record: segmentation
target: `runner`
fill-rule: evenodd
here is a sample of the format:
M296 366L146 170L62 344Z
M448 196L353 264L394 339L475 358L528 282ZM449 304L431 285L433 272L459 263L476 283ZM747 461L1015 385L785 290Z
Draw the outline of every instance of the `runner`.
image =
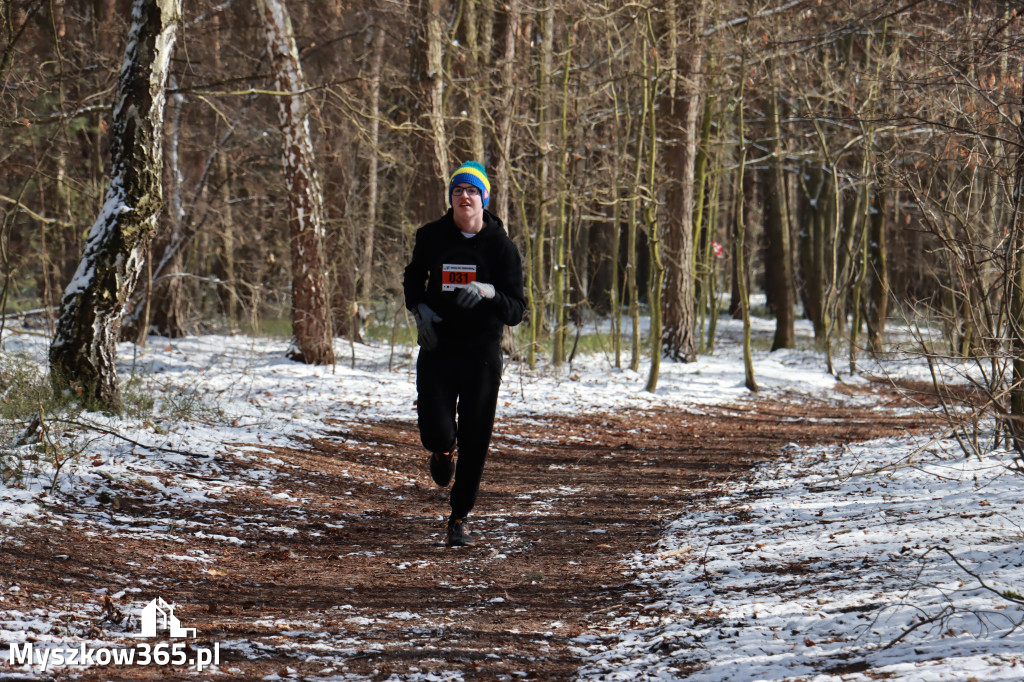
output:
M418 420L422 444L430 452L429 469L434 482L443 487L455 479L450 495L451 513L447 523L446 542L451 547L471 544L463 523L475 504L492 432L502 369L501 338L504 326L519 324L525 310L521 258L500 219L487 211L491 187L483 165L469 160L454 172L448 187L449 211L439 219L417 230L412 258L403 275L406 306L415 315L420 351L417 363Z

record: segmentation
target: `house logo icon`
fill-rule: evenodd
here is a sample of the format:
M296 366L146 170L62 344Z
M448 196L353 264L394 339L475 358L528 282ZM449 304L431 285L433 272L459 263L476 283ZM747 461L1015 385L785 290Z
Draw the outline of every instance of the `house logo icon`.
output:
M141 632L137 637L143 638L156 637L158 628L169 631L169 636L175 638L196 637L196 628L182 628L178 618L174 616L174 607L158 596L150 602L142 609L140 621L141 625Z

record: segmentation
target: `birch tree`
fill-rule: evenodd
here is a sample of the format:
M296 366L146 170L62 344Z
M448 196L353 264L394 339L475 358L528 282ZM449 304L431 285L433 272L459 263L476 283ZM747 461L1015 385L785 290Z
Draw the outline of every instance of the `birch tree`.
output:
M441 0L429 0L426 10L427 36L427 76L429 83L429 94L430 100L429 121L433 138L435 158L439 179L446 187L449 177L448 141L444 117L444 99L445 77L443 66L443 48L444 34L441 13Z
M496 214L501 218L511 223L510 200L512 185L510 177L509 160L512 155L512 135L513 111L515 104L515 61L517 57L517 37L519 30L520 13L519 0L508 0L505 9L507 16L503 41L503 54L500 61L498 95L499 106L497 111L495 137L497 149L493 155L495 186L497 188L492 197ZM521 224L520 229L525 230L526 226Z
M303 93L306 87L289 15L283 0L257 0L257 5L265 30L275 86L280 93L278 112L283 139L285 180L288 191L288 219L292 265L292 312L293 338L288 357L309 364L331 364L334 360L331 328L322 257L323 213L321 189L315 165L315 157L309 129L306 104Z
M379 18L373 28L373 53L371 71L370 100L369 163L368 162L367 216L360 261L361 281L360 298L364 304L368 304L372 296L374 243L377 218L377 206L379 197L380 135L380 101L384 48L386 35Z
M166 82L181 20L181 0L135 0L132 10L132 21L117 84L111 135L111 171L103 208L90 230L80 264L63 295L55 335L49 350L50 373L57 388L73 388L82 399L111 408L119 407L120 395L116 366L116 346L126 301L141 271L144 250L153 235L162 199L162 140Z

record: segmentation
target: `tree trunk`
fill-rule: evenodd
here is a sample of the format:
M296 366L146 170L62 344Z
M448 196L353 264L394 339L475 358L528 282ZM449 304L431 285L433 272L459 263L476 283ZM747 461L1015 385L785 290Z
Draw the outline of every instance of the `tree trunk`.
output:
M643 180L643 158L646 140L645 133L650 108L645 101L640 109L640 121L636 128L633 177L632 182L633 189L628 201L627 225L626 270L627 274L626 285L630 303L629 310L632 325L630 370L635 371L639 369L641 346L639 298L638 265L638 219L637 215L639 199L638 192ZM646 80L643 90L645 97L648 92ZM646 45L643 52L646 56Z
M660 250L660 229L657 218L656 203L653 199L658 193L656 184L658 147L657 142L657 86L660 70L655 49L650 51L654 54L654 64L649 66L645 48L644 106L648 108L648 123L649 139L647 153L648 165L647 189L650 196L645 199L644 218L648 240L650 263L649 297L650 321L650 340L651 364L645 391L652 393L656 392L659 377L663 342L662 299L664 281L664 267ZM692 299L690 314L692 332ZM690 291L692 298L692 278ZM654 35L651 39L654 45Z
M734 203L734 211L743 211L734 216L735 224L743 226L743 238L746 244L752 242L755 222L755 209L759 200L759 188L753 172L745 172L735 188ZM742 307L749 304L749 291L751 286L751 267L749 249L744 249L742 262L732 259L731 284L731 293L728 311L732 319L743 319ZM742 142L740 154L746 154L746 144ZM741 271L743 275L742 288L739 278Z
M170 338L181 338L186 335L185 322L185 294L182 277L183 265L183 255L180 247L174 253L158 281L149 283L151 288L148 306L150 314L140 316L136 339L143 345L151 326L158 335ZM182 240L182 223L183 210L181 194L182 176L180 166L179 148L181 113L184 97L178 94L173 97L172 114L170 118L170 133L167 137L167 164L165 177L169 180L164 184L170 192L164 214L170 227L169 245Z
M219 233L221 246L215 271L221 281L218 291L222 310L226 316L229 328L233 329L239 322L238 305L241 296L236 275L235 244L235 229L231 198L232 176L226 154L219 154L217 160L217 171L220 200L220 226Z
M236 277L235 230L232 202L232 182L233 176L226 153L222 152L217 155L215 162L215 179L220 205L220 219L219 228L214 230L215 243L219 242L220 246L214 260L214 271L220 280L217 292L221 311L226 317L229 330L233 330L238 322L238 302L241 298ZM221 72L223 68L221 55L224 48L219 41L215 41L213 53L213 65L215 72ZM211 19L214 32L219 32L222 20L215 14Z
M630 198L627 215L626 278L626 291L629 298L629 314L631 322L631 350L630 369L635 372L639 369L641 347L639 288L637 273L637 262L638 258L637 247L638 232L637 225L637 202L635 198Z
M185 323L185 300L182 273L183 268L182 255L178 250L171 259L167 273L157 281L149 283L152 288L152 299L148 305L150 313L139 316L139 322L137 342L143 346L150 327L156 335L171 338L182 338L186 336Z
M698 353L706 352L707 346L704 335L708 309L707 296L712 286L714 271L715 257L712 252L713 233L704 208L708 206L709 182L708 171L710 139L715 103L715 97L709 93L705 97L695 162L694 179L694 208L693 217L694 285L695 319Z
M826 285L826 233L829 220L828 216L832 206L828 175L820 165L816 164L802 170L800 176L800 217L801 233L799 247L801 273L803 284L801 294L805 315L812 323L817 347L823 350L826 336L825 327L824 305Z
M870 210L870 201L871 181L866 178L869 171L867 155L865 155L864 172L865 182L861 189L860 222L859 248L851 268L852 285L850 298L851 320L848 349L849 359L849 370L852 376L857 370L858 338L861 325L861 314L863 309L864 291L864 285L867 280L868 260L868 249Z
M703 0L695 0L683 11L675 1L671 5L672 15L669 20L685 30L674 52L677 60L676 77L680 80L671 99L670 114L674 128L671 137L679 141L667 152L671 186L668 195L668 224L665 239L665 280L663 305L664 331L661 339L663 352L669 357L682 362L695 362L697 352L695 290L694 223L695 177L698 125L700 121L702 90L703 47L700 37L703 31Z
M288 355L292 359L309 364L332 364L334 360L329 306L322 261L323 215L321 190L315 167L315 161L304 96L305 83L289 16L283 0L257 0L257 7L264 25L276 89L287 94L279 96L279 119L283 135L285 183L288 189L289 225L292 263L292 310L293 340Z
M767 278L771 291L768 297L773 304L776 321L776 327L771 351L795 347L795 295L789 217L784 169L778 94L776 90L776 82L773 78L772 90L769 96L769 127L772 144L772 155L769 162L767 196L768 208L765 220L769 258L765 268L771 273Z
M366 224L364 230L359 268L361 278L360 298L364 304L369 304L373 291L373 258L379 194L379 173L380 151L379 144L380 134L380 98L384 50L386 42L386 34L382 25L374 25L374 33L370 103L370 138ZM384 21L382 17L378 17L378 22Z
M508 162L511 155L513 109L515 105L514 71L520 11L518 0L509 0L505 7L506 16L502 59L498 67L500 75L497 99L498 103L492 156L493 178L491 198L492 212L504 221L511 236L517 234L523 236L528 252L529 240L525 223L518 226L518 231L514 230L510 212L512 184ZM493 0L484 0L482 11L491 18L485 21L485 35L480 50L483 55L489 55L493 46L489 36L494 31ZM515 342L515 334L507 326L503 331L502 348L510 358L518 354ZM527 272L526 286L528 292L530 279ZM530 261L527 257L527 269ZM482 157L479 162L485 163Z
M181 17L181 0L135 0L132 12L132 22L117 87L111 136L111 174L103 209L91 228L79 268L64 293L54 339L49 350L50 373L56 387L72 387L84 400L112 408L119 407L120 395L116 367L116 348L124 307L140 272L144 248L152 237L162 199L161 181L163 116L166 99L165 86Z
M716 163L716 167L707 196L708 210L709 241L705 257L708 267L706 283L707 283L704 308L707 312L707 328L703 338L703 351L708 354L714 353L719 311L719 300L718 259L723 257L721 245L716 252L710 238L719 223L719 205L728 205L728 201L720 201L720 194L724 186L722 168L724 160L723 155L719 154Z
M739 157L737 199L740 203L737 207L734 240L734 250L736 285L740 308L739 312L743 322L743 351L745 371L745 386L752 392L758 391L752 360L750 312L745 249L747 225L744 201L745 191L741 188L745 182L747 151L745 116L745 101L744 97L746 78L740 78L738 105L738 137L740 146ZM746 73L748 21L744 29L744 46L741 59L741 75Z
M869 251L869 289L867 309L867 327L869 348L874 355L883 352L883 346L890 288L887 267L887 233L886 192L881 180L876 184L874 210L870 218Z
M493 212L500 218L506 221L511 234L511 194L512 184L509 175L509 160L512 156L512 125L515 100L514 78L517 41L520 13L518 0L508 0L506 7L506 17L504 41L504 51L500 68L500 90L496 129L496 142L498 148L493 156L494 179L491 202L495 207ZM520 229L525 230L527 225L521 225Z
M552 361L554 366L559 367L565 359L566 349L568 310L568 282L569 220L568 215L569 187L568 156L570 152L568 119L569 115L569 83L572 51L571 46L566 46L562 78L562 94L560 112L560 132L558 141L556 214L557 218L552 246L552 269L551 286L553 301L553 320Z
M481 65L487 62L487 54L480 49L478 17L484 16L483 10L479 9L477 0L464 0L462 10L464 17L468 66L468 77L472 83L479 83L481 79ZM486 162L484 150L484 131L483 114L484 100L480 92L474 93L470 92L468 98L471 157L482 164Z
M536 11L539 25L539 47L540 51L537 77L538 119L538 146L537 215L533 232L532 277L533 289L527 294L537 302L534 306L535 315L530 321L530 367L534 365L533 353L543 332L546 316L546 306L550 300L545 272L545 253L548 236L549 201L551 132L549 109L553 96L551 85L551 78L553 66L554 24L554 12L549 1Z
M1010 393L1010 430L1015 448L1019 453L1024 453L1024 116L1017 129L1018 147L1014 170L1013 203L1013 216L1010 245L1013 250L1010 260L1013 268L1009 278L1010 286L1010 345L1012 357L1012 383ZM1024 108L1024 88L1019 103Z
M630 134L631 116L623 116L619 104L618 87L612 74L612 68L609 63L609 90L612 97L615 129L620 134L611 161L610 199L612 207L612 220L610 245L611 253L611 287L609 292L613 341L616 368L621 368L622 342L622 306L623 294L626 289L626 283L620 273L624 269L632 270L634 266L628 258L622 263L622 217L623 202L622 191L623 159L627 156Z
M444 117L444 88L445 84L443 66L443 34L440 4L442 0L429 0L427 11L427 78L429 82L430 109L429 118L439 179L446 187L449 177L448 143Z

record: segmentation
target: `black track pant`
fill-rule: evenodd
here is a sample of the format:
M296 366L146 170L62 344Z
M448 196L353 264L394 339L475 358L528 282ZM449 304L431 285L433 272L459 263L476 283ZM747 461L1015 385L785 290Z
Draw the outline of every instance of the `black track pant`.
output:
M476 499L492 432L501 377L501 351L498 342L481 347L443 347L433 351L420 350L417 366L418 421L422 445L431 452L449 452L458 446L457 468L450 498L453 519L465 517L473 507Z

